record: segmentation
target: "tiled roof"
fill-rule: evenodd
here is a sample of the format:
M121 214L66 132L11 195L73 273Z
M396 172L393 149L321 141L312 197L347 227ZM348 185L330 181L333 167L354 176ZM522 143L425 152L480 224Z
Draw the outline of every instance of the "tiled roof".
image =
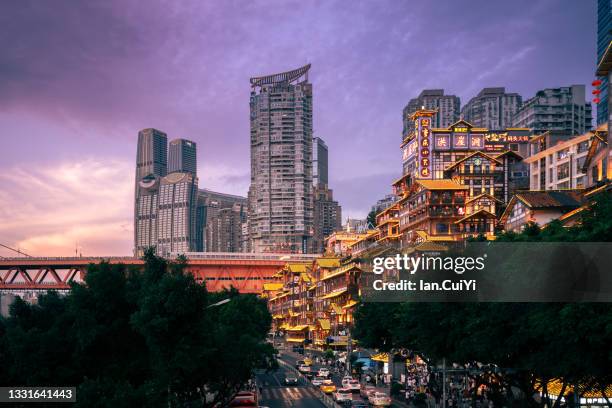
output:
M569 190L565 191L552 190L548 191L527 191L519 193L515 196L530 208L534 209L547 208L578 208L583 202L583 190Z

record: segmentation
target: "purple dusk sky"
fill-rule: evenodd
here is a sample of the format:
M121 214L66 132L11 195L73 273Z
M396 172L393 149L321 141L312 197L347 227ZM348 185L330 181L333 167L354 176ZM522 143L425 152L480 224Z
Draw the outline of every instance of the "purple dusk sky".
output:
M200 187L245 195L249 184L249 77L286 71L312 62L310 78L314 87L314 130L329 145L330 183L346 217L363 217L375 201L390 191L390 182L401 173L401 111L407 102L424 88L441 88L460 97L463 105L483 87L500 86L529 98L540 88L590 83L594 78L596 33L596 4L594 0L433 1L170 1L19 1L0 1L0 243L15 246L34 255L71 255L77 249L85 255L131 255L133 182L137 131L151 126L162 130L172 138L187 138L197 142Z

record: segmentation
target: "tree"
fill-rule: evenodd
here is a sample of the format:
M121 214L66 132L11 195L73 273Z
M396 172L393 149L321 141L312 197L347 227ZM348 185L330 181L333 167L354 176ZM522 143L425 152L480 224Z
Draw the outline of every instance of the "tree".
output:
M178 406L187 403L197 406L224 404L251 376L256 367L274 367L275 361L272 347L264 342L272 321L264 301L252 295L243 295L234 290L211 294L189 274L184 272L185 258L170 263L148 251L145 256L145 265L142 271L104 262L89 266L84 285L75 284L69 294L61 296L54 292L41 296L37 305L31 305L19 299L12 304L10 318L0 320L0 381L6 385L77 385L77 406L91 407ZM231 298L231 302L215 307L210 307L223 298ZM214 401L204 401L207 392L214 396Z
M366 219L368 226L368 228L372 228L376 227L377 223L376 222L376 210L372 209L368 214Z

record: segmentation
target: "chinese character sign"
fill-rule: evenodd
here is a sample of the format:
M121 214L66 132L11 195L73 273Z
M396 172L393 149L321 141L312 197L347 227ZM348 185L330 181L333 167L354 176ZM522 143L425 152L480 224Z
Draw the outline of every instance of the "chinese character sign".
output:
M432 174L431 157L430 159L432 145L431 124L431 118L419 118L419 127L418 131L419 139L419 164L418 173L420 178L431 178Z

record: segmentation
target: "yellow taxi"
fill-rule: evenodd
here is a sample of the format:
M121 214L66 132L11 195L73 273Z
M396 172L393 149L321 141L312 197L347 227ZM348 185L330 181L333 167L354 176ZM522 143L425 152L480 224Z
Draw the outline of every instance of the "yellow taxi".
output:
M324 382L320 385L320 389L323 393L327 394L331 394L335 392L336 391L336 387L332 381L333 380L327 379L323 381Z
M313 362L311 358L309 357L305 357L304 360L303 359L305 365L310 366L311 366Z

